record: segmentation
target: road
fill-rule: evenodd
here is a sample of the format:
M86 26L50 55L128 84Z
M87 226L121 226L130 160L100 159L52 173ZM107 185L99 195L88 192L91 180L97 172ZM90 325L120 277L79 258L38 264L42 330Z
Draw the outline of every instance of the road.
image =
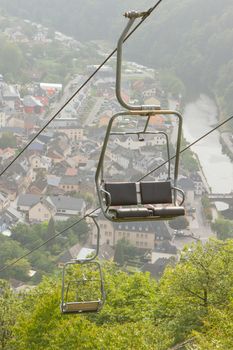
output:
M89 127L91 123L92 124L98 113L104 100L104 97L98 97L100 98L96 98L96 100L93 106L93 107L86 118L84 125L86 126L88 125Z

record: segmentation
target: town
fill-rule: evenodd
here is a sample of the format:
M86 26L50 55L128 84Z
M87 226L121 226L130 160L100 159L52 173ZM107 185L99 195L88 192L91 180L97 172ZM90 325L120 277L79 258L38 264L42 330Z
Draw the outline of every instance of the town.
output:
M81 217L98 206L94 177L107 125L110 117L121 110L115 98L115 71L112 65L104 66L95 78L63 108L59 114L14 163L9 168L0 179L0 207L1 211L0 230L2 235L10 240L15 227L20 224L29 225L39 225L54 220L58 228L60 223L68 222L73 216ZM180 172L178 184L185 192L185 201L186 217L174 222L127 223L112 224L99 215L98 221L101 229L101 246L100 259L114 260L131 270L150 271L155 278L159 278L167 264L178 261L180 252L186 244L194 243L200 240L206 242L210 236L214 236L210 223L216 215L216 209L212 210L210 191L195 155L189 149L187 156L181 157ZM82 72L73 74L68 81L56 82L41 80L40 71L30 83L9 83L4 75L0 75L0 146L1 172L5 169L18 153L38 132L96 68L95 64L86 61ZM158 166L159 169L151 174L151 179L162 180L167 179L168 165L160 167L167 159L166 142L162 132L167 133L172 141L176 129L176 122L161 115L154 117L153 125L160 133L150 136L142 142L131 136L115 136L108 150L106 169L110 178L121 180L126 176L128 180L134 180ZM182 102L178 95L172 94L162 88L158 73L153 69L145 67L134 62L124 61L124 98L132 103L158 104L165 109L173 104L177 110L182 110ZM89 227L91 235L81 243L78 239L64 251L61 245L56 253L56 265L60 265L72 258L77 258L84 248L89 255L96 243L96 235L93 227ZM82 45L77 41L58 32L54 33L53 38L48 30L40 25L33 24L34 31L33 40L45 44L51 40L78 52L82 49ZM3 31L9 40L30 45L30 40L19 26L7 28ZM119 244L134 246L137 257L119 258ZM137 126L127 120L123 129L129 129ZM96 55L101 57L105 55L100 48ZM31 265L30 271L36 273L37 267ZM14 284L21 287L23 281Z

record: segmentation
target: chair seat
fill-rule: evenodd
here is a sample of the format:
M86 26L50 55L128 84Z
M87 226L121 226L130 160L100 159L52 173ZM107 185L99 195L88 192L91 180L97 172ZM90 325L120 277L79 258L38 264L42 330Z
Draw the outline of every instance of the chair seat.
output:
M184 207L175 206L163 207L155 207L151 206L148 208L123 208L111 209L109 213L113 214L113 218L120 219L130 219L135 218L136 220L139 219L148 218L152 220L156 218L161 218L168 219L179 216L183 216L185 215L185 211Z
M97 312L101 305L101 302L99 301L87 301L85 302L68 302L63 305L62 312L65 313L74 313L91 312Z
M166 217L170 217L183 216L185 215L185 211L184 207L174 206L171 206L167 207L153 207L153 216Z

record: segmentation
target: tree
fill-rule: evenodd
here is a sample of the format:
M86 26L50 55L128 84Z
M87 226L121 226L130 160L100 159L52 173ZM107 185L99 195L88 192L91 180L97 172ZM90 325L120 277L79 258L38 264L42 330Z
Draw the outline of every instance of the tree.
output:
M10 264L18 258L25 254L26 250L17 242L7 237L1 237L0 235L1 250L0 261L0 266L2 267L6 265ZM27 259L23 259L16 264L12 267L7 270L3 271L1 276L4 278L18 278L24 281L28 279L28 273L30 269L30 265Z
M190 350L196 350L194 349L203 350L210 350L215 349L222 350L231 349L233 342L233 305L232 299L225 309L218 309L211 307L209 311L208 317L206 317L204 321L204 325L202 331L198 331L194 332L194 336L195 344Z
M200 243L194 246L188 247L182 252L180 263L174 267L168 267L160 281L159 286L160 293L155 314L156 320L165 326L164 328L171 331L171 337L174 337L175 343L183 340L195 330L202 332L202 319L208 319L209 308L213 307L219 310L226 307L231 299L231 291L233 279L233 263L232 259L233 249L233 241L223 242L215 240L211 240L205 246Z
M122 266L128 259L133 258L138 254L138 249L132 245L129 241L124 238L120 240L119 239L116 245L114 259L115 262Z
M189 223L186 217L178 217L174 219L169 221L169 225L172 229L181 230L186 229L189 225Z
M65 232L62 236L63 237L67 237L69 241L70 240L77 240L74 244L78 241L83 243L87 241L89 233L89 229L87 224L86 221L82 220L82 221L73 226L73 227ZM59 223L55 223L55 227L58 232L60 232L72 225L80 219L79 216L72 216L72 217L65 221L59 221Z
M157 285L156 281L150 279L149 274L137 274L130 276L119 270L112 264L106 264L104 269L106 281L107 300L102 313L88 315L65 317L61 315L59 306L60 302L60 282L55 279L46 279L35 289L24 295L23 305L24 309L17 317L17 321L14 330L12 340L9 345L11 350L22 350L26 349L35 350L42 348L46 350L52 349L56 350L64 348L71 350L82 349L111 349L115 350L127 348L137 350L141 349L150 350L153 344L153 349L162 350L166 350L166 346L170 341L165 331L153 324L153 306L157 290ZM158 345L163 342L163 347Z
M0 64L0 68L2 73L7 77L7 76L13 80L18 82L18 77L19 73L22 68L23 64L23 54L19 47L15 44L11 42L9 42L4 39L0 39L1 43Z
M211 221L213 217L212 214L212 205L207 195L203 195L205 196L202 196L201 200L205 215L205 216L207 219L207 220Z
M1 137L0 140L0 148L9 148L7 147L15 148L17 147L17 143L16 138L13 133L9 132L4 132Z
M48 224L47 229L47 240L53 237L54 237L54 236L56 233L55 227L55 223L53 217L51 217ZM50 246L53 245L53 241L49 241L47 244L48 247L52 247Z
M213 230L217 233L217 237L222 240L227 240L225 239L233 238L233 221L220 218L220 219L215 220L215 221L212 225Z
M177 99L180 94L183 96L185 95L185 87L183 82L178 77L175 72L174 72L170 70L162 70L160 74L161 84L164 90L170 93L175 97L176 97Z
M0 331L0 345L2 350L7 349L9 349L8 344L9 340L12 338L13 328L14 325L16 320L16 309L18 314L20 311L20 303L19 301L6 281L0 280L0 326L1 324Z
M21 307L15 316L16 322L5 349L17 350L60 349L67 348L71 350L82 349L110 349L159 350L176 349L175 345L183 342L195 335L196 344L200 350L212 350L215 343L219 344L219 350L231 349L232 339L231 331L232 323L233 246L233 241L221 242L214 239L204 245L200 243L188 247L182 252L180 262L175 266L167 267L164 274L158 283L150 278L149 274L139 273L128 275L112 263L106 263L103 268L105 278L106 302L100 313L87 315L67 317L62 316L59 309L61 284L57 277L47 278L36 288L21 296L22 300Z
M197 161L194 157L192 151L191 152L188 148L186 151L182 153L181 158L182 165L184 169L191 173L195 172L199 170L199 166Z

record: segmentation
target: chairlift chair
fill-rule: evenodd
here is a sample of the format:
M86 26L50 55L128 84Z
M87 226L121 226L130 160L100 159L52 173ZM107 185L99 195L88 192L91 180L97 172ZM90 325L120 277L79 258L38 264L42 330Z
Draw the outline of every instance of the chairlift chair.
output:
M100 232L99 226L93 214L91 217L97 229L97 245L95 255L92 257L84 259L74 259L63 265L62 281L61 312L64 314L76 314L92 312L98 312L102 308L105 301L105 295L103 275L99 262L94 261L98 255L99 250Z
M158 105L131 105L125 102L121 93L122 46L124 41L136 18L145 15L135 12L129 12L124 15L129 18L129 20L117 44L116 94L117 98L122 106L128 110L117 113L111 117L106 132L95 176L96 187L101 209L105 217L110 220L118 222L131 221L162 220L168 220L186 214L183 205L184 200L184 193L177 185L182 127L182 116L178 111L168 110L162 110ZM110 182L106 179L104 171L104 163L108 144L112 135L125 135L129 134L136 135L139 141L143 140L145 135L162 133L166 140L168 160L168 173L167 180L162 182L150 181L145 181L146 177L153 172L149 172L136 182ZM169 148L169 141L167 133L155 130L150 132L149 128L152 116L161 115L166 117L175 116L177 120L178 127L176 145L176 152L174 157L174 175L172 180L170 174L171 162ZM132 118L138 121L147 119L140 131L121 132L113 130L114 124L126 116Z

